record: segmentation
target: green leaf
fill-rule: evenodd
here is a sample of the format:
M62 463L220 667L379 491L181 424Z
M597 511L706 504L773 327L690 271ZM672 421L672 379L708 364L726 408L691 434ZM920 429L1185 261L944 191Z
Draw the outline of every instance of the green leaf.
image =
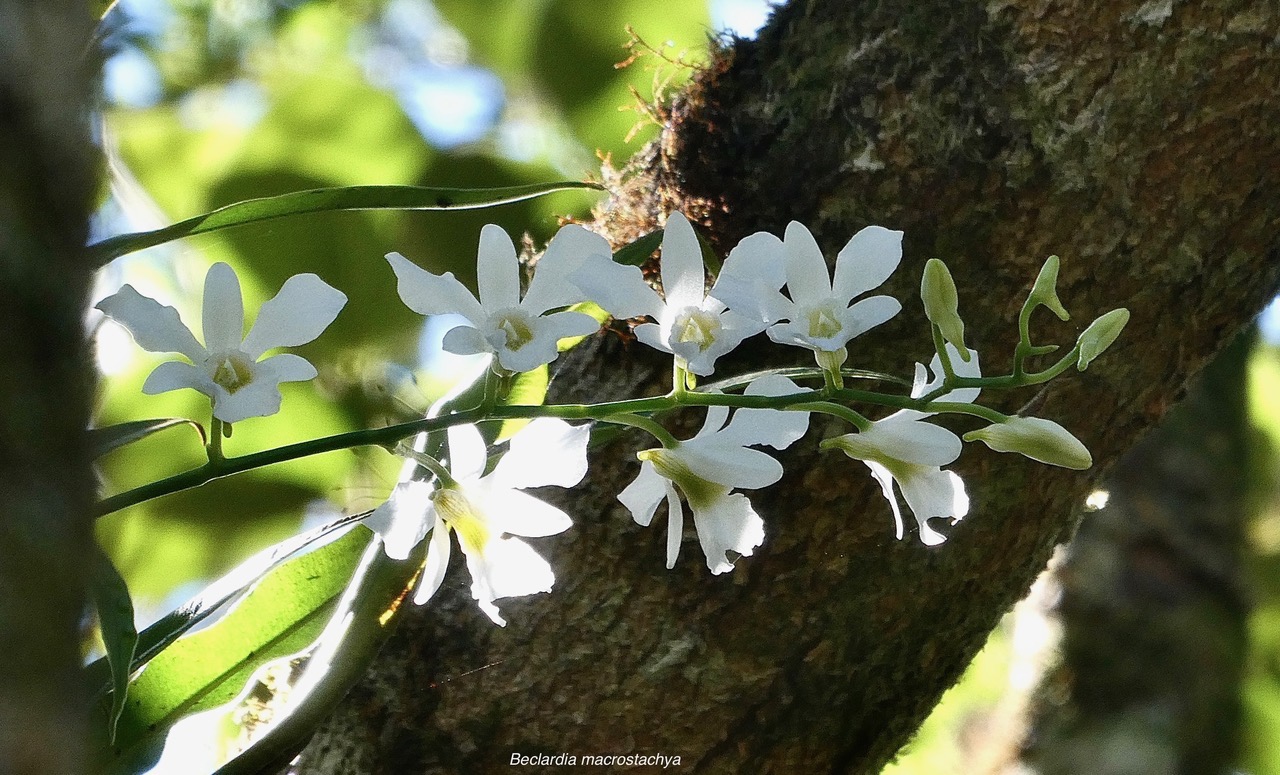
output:
M391 632L409 590L424 562L428 542L421 541L406 560L396 561L386 557L381 540L376 539L369 544L349 586L337 604L324 631L310 650L301 673L291 684L290 699L302 695L283 709L284 718L246 750L217 770L216 775L253 775L277 771L295 757L322 723L362 676Z
M149 662L131 683L113 745L100 752L99 766L109 773L138 772L151 766L163 748L168 729L182 717L226 703L241 691L250 675L263 664L278 657L299 652L318 637L371 540L368 530L359 526L333 542L278 566L264 577L218 621L173 643Z
M545 364L532 371L518 374L513 380L510 388L501 402L505 405L526 405L535 406L544 404L549 384L549 368ZM497 443L508 439L529 423L530 419L508 419L502 423L497 436L489 443Z
M127 422L89 430L93 457L96 458L123 446L130 444L164 429L182 425L190 425L199 433L202 445L206 442L204 429L196 422L183 418L165 418Z
M133 657L131 671L139 668L188 631L202 622L244 592L265 575L299 551L338 530L349 526L367 516L369 511L335 520L327 524L285 540L256 554L210 585L199 595L176 610L155 622L140 633ZM100 700L112 690L112 679L108 660L102 658L86 666L86 681L94 693L96 699Z
M314 189L237 202L157 230L116 236L90 246L91 258L98 267L125 254L186 237L291 215L341 210L461 210L478 209L516 202L567 189L601 189L600 184L565 181L561 182L487 189L435 188L412 186L357 186Z
M643 236L614 252L613 260L617 263L625 265L639 266L645 263L660 246L664 231L660 229Z
M92 573L90 579L90 591L97 612L102 639L111 673L112 699L107 725L108 739L114 740L118 721L123 711L127 694L132 662L138 638L134 617L134 609L127 585L108 556L95 543Z

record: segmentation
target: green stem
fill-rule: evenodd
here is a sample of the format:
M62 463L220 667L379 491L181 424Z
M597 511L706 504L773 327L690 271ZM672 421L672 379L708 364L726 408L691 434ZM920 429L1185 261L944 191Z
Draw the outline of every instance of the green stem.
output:
M624 414L604 418L600 421L637 428L646 431L660 442L664 448L671 449L679 446L679 441L663 427L651 419L635 415Z
M207 442L206 450L210 467L217 467L225 460L222 448L222 442L224 434L224 422L216 417L212 417L211 419L209 436Z
M787 410L817 412L836 416L847 421L861 431L871 428L872 422L864 416L854 410L839 404L824 401L795 404Z

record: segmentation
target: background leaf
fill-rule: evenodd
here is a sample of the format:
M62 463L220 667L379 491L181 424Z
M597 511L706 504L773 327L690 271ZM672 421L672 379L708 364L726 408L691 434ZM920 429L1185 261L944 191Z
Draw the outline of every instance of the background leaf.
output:
M127 586L107 555L95 544L90 590L98 616L107 661L110 667L113 690L107 725L108 738L114 740L117 726L127 697L130 672L138 637L134 619L134 610Z

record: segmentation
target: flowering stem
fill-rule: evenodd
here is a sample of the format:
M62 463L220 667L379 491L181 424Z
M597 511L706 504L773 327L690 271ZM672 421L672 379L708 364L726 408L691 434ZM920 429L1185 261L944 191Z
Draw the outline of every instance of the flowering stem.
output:
M686 370L681 365L681 359L677 358L673 361L673 383L672 396L678 399L686 395L687 391L687 381Z
M435 458L413 449L407 445L402 444L397 446L397 453L412 460L429 471L439 479L441 485L447 487L458 485L449 473L448 469Z
M930 325L934 342L939 358L944 377L942 389L952 389L957 378L954 369L941 328L936 325Z
M101 499L95 511L99 517L157 497L192 488L225 476L322 453L362 446L390 446L413 435L486 420L523 419L554 417L566 420L597 420L642 427L666 446L676 439L646 416L692 406L724 406L732 408L781 409L800 408L817 401L809 410L838 415L861 429L866 418L830 400L927 411L970 414L998 423L1006 417L992 410L966 403L933 401L947 390L939 390L920 398L847 388L810 390L779 396L754 396L687 390L669 395L594 404L481 406L437 417L425 418L379 428L357 430L309 440L235 457L223 457L221 447L222 424L215 419L211 426L210 461L202 466ZM1075 348L1049 369L1033 374L987 378L955 377L948 390L960 387L1008 388L1041 383L1066 370L1077 360ZM677 367L675 385L682 386L684 369Z
M849 422L861 431L869 429L872 425L871 421L856 411L842 405L826 401L821 401L797 404L787 408L791 410L815 412L828 414L839 417Z
M206 448L209 464L212 468L218 466L225 460L222 449L222 441L224 433L224 422L216 417L211 417L210 430Z
M603 418L601 421L633 427L646 431L657 439L665 448L670 449L677 447L680 443L672 434L656 422L648 418L630 414L621 414Z

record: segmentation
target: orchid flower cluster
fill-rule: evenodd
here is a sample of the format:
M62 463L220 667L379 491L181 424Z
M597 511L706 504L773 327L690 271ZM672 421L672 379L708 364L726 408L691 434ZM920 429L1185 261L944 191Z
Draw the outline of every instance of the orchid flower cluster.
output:
M902 232L871 225L855 234L835 257L833 274L809 229L793 221L781 237L760 231L734 246L709 287L702 244L686 217L675 211L666 220L661 242L660 294L636 266L617 263L606 239L578 225L565 225L550 243L525 288L514 242L501 228L489 224L480 233L476 295L451 274L431 274L397 252L387 255L403 303L421 315L457 314L463 321L443 336L447 352L491 356L479 406L433 413L396 429L405 464L400 483L364 523L382 537L388 557L407 558L421 542L430 540L413 600L425 604L443 583L455 534L470 573L472 595L494 623L505 624L494 600L551 591L555 576L549 564L522 539L560 534L573 524L569 514L523 491L534 486L575 487L587 473L587 448L593 424L608 423L642 430L656 443L638 452L639 474L616 498L637 524L647 527L666 503L666 567L674 567L684 543L686 507L711 574L724 574L763 544L767 527L746 493L778 482L784 466L763 448L782 451L806 436L814 412L847 422L849 431L818 442L865 464L881 488L902 539L904 500L924 545L946 540L930 520L960 521L969 509L965 483L947 467L960 456L964 440L1076 470L1091 466L1090 452L1072 434L1050 419L1005 415L974 403L984 387L1014 387L1045 382L1075 364L1081 371L1116 339L1129 317L1126 309L1110 311L1089 325L1068 354L1044 371L1028 371L1027 359L1055 349L1030 343L1029 315L1041 305L1067 320L1055 290L1059 259L1047 260L1022 310L1012 375L983 377L978 353L966 346L955 284L943 261L929 260L922 275L921 296L936 350L928 366L918 363L909 396L845 388L850 341L899 314L903 305L889 295L870 295L895 272L902 258ZM190 387L208 396L212 405L210 465L224 465L219 439L236 423L280 409L280 383L316 377L314 366L294 354L262 355L274 348L301 345L319 336L340 312L347 298L312 274L295 275L263 309L246 337L238 278L226 264L215 264L206 278L202 346L175 311L125 286L97 307L128 330L146 351L179 353L190 362L162 362L142 387L148 394ZM516 375L553 362L565 340L597 332L602 323L580 307L589 302L632 325L636 340L673 357L673 387L666 396L598 404L511 406L501 404L500 387ZM814 369L770 370L746 379L700 386L697 379L717 374L717 360L761 332L780 345L807 348L817 361ZM705 423L693 437L679 440L654 418L681 408L705 409ZM477 423L532 417L501 449L485 439ZM944 413L971 415L986 424L961 436L934 421ZM873 420L852 407L858 405L897 410Z

